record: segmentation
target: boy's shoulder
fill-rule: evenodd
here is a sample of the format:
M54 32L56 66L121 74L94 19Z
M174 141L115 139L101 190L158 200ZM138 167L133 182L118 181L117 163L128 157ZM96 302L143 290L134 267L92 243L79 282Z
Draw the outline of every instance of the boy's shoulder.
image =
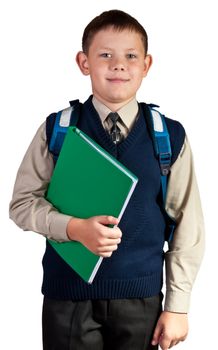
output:
M79 118L80 113L80 109L82 105L82 103L77 99L75 100L69 101L70 106L56 112L51 113L46 119L46 135L48 144L50 144L51 139L55 136L54 133L55 131L55 134L65 134L67 129L69 125L73 122L73 125L76 125ZM73 116L73 121L72 119Z
M151 132L156 129L162 131L156 133L160 144L164 143L167 144L166 139L165 133L169 135L169 140L171 151L171 166L175 162L183 146L185 139L186 134L183 125L178 121L168 117L164 115L161 109L158 105L150 104L140 103L141 108L145 111L145 115L148 127ZM164 147L162 148L165 149L164 145L160 147ZM164 123L164 127L162 126ZM164 130L161 129L164 128Z
M162 111L160 106L152 103L147 104L143 102L141 102L140 105L141 105L143 109L147 107L148 108L153 111L154 111L163 116L166 123L167 127L169 130L170 131L174 129L179 130L185 132L185 130L183 126L179 121L169 117L165 115L163 111Z
M182 125L180 121L164 116L165 117L165 121L169 130L169 132L173 132L177 134L178 132L181 133L185 133L185 129L183 125Z
M183 126L179 121L169 118L165 116L165 120L168 130L170 137L171 146L172 150L172 160L171 164L173 164L177 158L184 144L186 134L185 130Z

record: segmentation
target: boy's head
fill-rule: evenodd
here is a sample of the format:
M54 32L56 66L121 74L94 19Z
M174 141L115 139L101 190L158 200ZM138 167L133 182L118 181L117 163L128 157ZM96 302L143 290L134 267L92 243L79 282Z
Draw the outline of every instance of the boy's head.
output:
M88 54L89 48L94 37L100 30L106 29L112 26L114 30L119 31L125 30L134 31L140 34L143 44L145 52L145 57L148 49L148 39L146 31L143 27L135 18L124 12L119 10L109 10L111 11L106 11L102 13L98 16L93 19L86 27L83 34L82 41L82 48L84 53Z
M147 53L147 35L143 27L131 16L121 11L116 10L112 10L103 13L91 21L85 29L82 42L83 47L83 51L78 52L76 59L80 69L84 75L89 75L91 80L93 95L100 101L114 111L119 109L135 97L143 79L146 75L152 63L152 58Z

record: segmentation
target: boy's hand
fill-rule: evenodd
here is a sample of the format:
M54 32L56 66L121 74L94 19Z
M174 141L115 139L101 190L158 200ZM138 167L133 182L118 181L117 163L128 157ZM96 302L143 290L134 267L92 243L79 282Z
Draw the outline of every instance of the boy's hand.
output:
M85 246L91 251L95 254L104 257L110 257L114 251L118 249L118 245L121 241L122 231L117 227L110 228L105 225L116 225L120 222L118 219L111 216L96 216L86 219L72 218L69 222L67 226L67 234L70 239L81 242Z
M161 315L156 326L153 337L152 344L152 345L156 345L159 344L162 350L166 350L172 347L177 344L181 341L184 341L187 336L188 332L188 319L187 314L174 313L170 312L164 311Z

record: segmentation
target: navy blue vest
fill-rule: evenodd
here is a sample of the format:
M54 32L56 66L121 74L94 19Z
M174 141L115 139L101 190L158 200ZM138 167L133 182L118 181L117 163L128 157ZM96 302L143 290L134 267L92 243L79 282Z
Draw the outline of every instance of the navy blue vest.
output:
M145 113L149 113L147 104L139 104L139 116L128 136L122 143L117 146L113 144L108 134L103 127L100 119L91 101L91 97L83 104L80 117L77 126L83 131L114 156L138 177L139 181L119 225L122 232L122 242L110 258L104 258L92 285L90 285L83 281L56 253L48 242L43 259L44 278L43 279L42 292L46 297L65 300L108 299L131 298L142 298L156 295L162 290L163 261L164 257L163 248L165 240L164 234L165 228L164 214L159 201L161 185L160 180L160 170L158 162L155 156L152 141L149 135L145 119ZM177 158L185 139L185 131L179 122L166 118L167 126L170 134L172 151L172 164ZM49 125L47 132L51 129Z

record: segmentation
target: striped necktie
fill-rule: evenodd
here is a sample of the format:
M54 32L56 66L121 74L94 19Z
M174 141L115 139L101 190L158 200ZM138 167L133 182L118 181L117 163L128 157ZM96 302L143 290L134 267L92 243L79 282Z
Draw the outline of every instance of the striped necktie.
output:
M119 114L115 112L112 112L106 117L111 120L112 124L112 126L109 132L111 137L111 141L112 139L113 143L118 144L122 141L123 137L123 136L120 129L117 125L117 123L120 118L121 121Z

